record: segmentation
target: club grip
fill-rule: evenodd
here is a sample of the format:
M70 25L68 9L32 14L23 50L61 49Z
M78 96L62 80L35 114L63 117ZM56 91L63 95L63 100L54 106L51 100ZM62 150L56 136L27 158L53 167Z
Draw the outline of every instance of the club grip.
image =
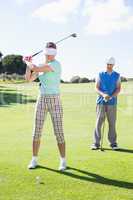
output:
M32 57L34 57L43 52L43 50L40 51L32 55Z

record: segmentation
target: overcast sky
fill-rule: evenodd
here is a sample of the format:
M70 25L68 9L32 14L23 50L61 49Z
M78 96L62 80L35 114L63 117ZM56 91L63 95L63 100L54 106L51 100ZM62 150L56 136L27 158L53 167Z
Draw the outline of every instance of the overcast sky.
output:
M78 33L78 38L74 39L70 39L59 45L57 58L62 64L63 72L62 79L69 80L74 75L78 75L88 77L94 77L99 71L104 69L105 67L106 58L113 56L116 58L116 70L120 72L121 74L129 77L133 76L133 0L9 0L3 1L1 0L0 5L0 17L1 21L0 26L0 49L5 55L15 53L13 54L29 55L45 47L45 42L50 41L55 41L74 32ZM43 56L43 55L37 57L35 61L37 63L42 62Z

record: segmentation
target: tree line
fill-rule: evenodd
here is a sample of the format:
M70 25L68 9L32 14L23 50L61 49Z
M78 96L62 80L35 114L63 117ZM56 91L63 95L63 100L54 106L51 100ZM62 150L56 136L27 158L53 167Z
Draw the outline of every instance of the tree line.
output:
M2 52L0 52L0 73L2 77L2 79L16 79L16 78L15 74L19 76L19 79L23 79L24 77L23 75L25 74L26 66L25 62L23 62L23 56L21 55L14 55L14 54L3 56ZM94 79L90 79L86 77L73 76L70 80L71 81L65 81L61 80L62 83L84 83L95 82L95 77ZM128 79L124 78L126 77L121 77L122 82L123 81L127 81ZM6 74L6 78L5 76Z
M3 57L3 55L0 51L0 74L4 74L2 73L9 74L13 74L24 75L25 73L26 68L26 64L23 61L23 57L21 55L17 55L11 54L13 55L7 55Z

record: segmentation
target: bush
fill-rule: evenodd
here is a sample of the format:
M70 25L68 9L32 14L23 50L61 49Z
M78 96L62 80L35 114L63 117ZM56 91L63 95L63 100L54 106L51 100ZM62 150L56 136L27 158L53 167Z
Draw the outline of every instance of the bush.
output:
M121 81L123 82L127 82L127 78L123 77L121 77Z
M133 81L133 78L128 78L127 81Z
M71 78L70 82L73 83L79 83L80 77L79 76L75 76Z
M81 78L79 79L79 83L89 83L90 82L89 79L84 77L85 78Z
M79 76L76 76L72 77L73 78L69 81L72 83L89 83L91 81L89 79L85 77L81 78Z
M60 83L61 82L62 83L66 83L61 79Z

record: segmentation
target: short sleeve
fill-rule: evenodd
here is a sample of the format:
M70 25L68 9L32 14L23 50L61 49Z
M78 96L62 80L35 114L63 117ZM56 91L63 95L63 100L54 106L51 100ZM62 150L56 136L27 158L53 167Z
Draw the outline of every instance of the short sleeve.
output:
M98 77L97 75L95 79L96 84L99 83L100 83L100 77L98 73Z
M120 75L117 81L117 85L121 84L121 78Z
M43 67L45 65L42 63L37 66L39 67ZM45 74L43 72L39 72L38 74L39 76Z
M56 73L61 73L61 66L60 62L56 61L57 62L54 62L51 64L51 68L52 66L54 70Z

